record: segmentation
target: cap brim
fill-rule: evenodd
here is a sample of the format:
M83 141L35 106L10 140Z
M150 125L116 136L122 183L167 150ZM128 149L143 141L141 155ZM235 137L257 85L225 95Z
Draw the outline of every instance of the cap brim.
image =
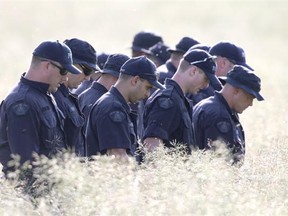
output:
M185 51L184 50L174 49L170 49L172 48L166 50L171 53L174 52L185 53Z
M215 90L219 91L223 88L222 84L216 76L208 72L206 73L205 73L208 78L210 82L209 85L211 85Z
M95 64L88 62L76 59L73 59L73 63L76 64L83 64L87 65L95 70L95 72L99 71L97 72L102 72L102 71L98 65L96 64Z
M94 69L95 69L95 72L102 72L101 68L96 64L97 65L93 67L91 64L87 64Z
M227 77L225 76L219 76L217 77L223 86L226 84Z
M155 87L160 89L164 89L165 87L159 82L155 80L155 81L148 80L148 82L154 86Z
M252 71L254 71L254 69L247 64L245 63L239 63L239 65L241 65L251 70Z
M132 46L131 48L132 50L142 52L146 54L151 54L151 52L147 49L135 46Z
M68 71L73 74L81 74L82 73L78 68L73 65L63 65L64 68Z
M240 89L242 89L247 92L247 93L253 95L258 101L262 101L265 99L260 95L261 94L245 86L244 86Z
M258 101L263 101L264 99L265 98L261 95L259 94L261 93L255 92L255 96Z
M100 72L104 74L109 74L115 77L119 78L120 72L115 71L115 70L108 69L102 68L104 69Z

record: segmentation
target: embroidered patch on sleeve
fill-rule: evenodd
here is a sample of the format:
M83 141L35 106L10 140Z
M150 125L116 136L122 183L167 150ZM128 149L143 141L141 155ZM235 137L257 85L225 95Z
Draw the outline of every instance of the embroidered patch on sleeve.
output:
M113 122L118 122L116 123L121 122L125 119L125 113L124 113L120 111L112 111L114 112L110 112L109 115L109 116Z
M172 107L173 105L174 107L174 102L169 98L160 98L158 102L160 107L164 109L168 109Z
M15 105L12 107L14 113L18 116L23 116L27 114L29 110L30 109L28 104L24 103L20 103Z
M226 121L221 121L217 123L216 126L218 130L222 133L227 133L231 131L232 127L230 122Z

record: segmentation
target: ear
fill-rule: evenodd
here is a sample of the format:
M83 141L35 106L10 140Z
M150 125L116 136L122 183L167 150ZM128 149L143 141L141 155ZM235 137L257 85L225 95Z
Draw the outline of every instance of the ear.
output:
M238 95L240 93L240 89L235 87L233 89L233 95Z
M138 85L137 84L137 83L140 79L140 77L138 76L134 76L133 78L132 76L131 82L132 86Z
M190 67L189 72L189 76L193 77L195 75L196 71L197 71L196 66L192 65L194 66Z
M48 69L50 65L51 64L47 61L41 61L40 63L42 67L46 69L47 71Z

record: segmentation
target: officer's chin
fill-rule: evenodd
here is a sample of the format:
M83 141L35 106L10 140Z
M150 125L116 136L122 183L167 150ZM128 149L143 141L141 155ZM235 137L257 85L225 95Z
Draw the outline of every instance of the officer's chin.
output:
M239 114L242 114L243 112L246 108L244 109L239 110L235 111Z

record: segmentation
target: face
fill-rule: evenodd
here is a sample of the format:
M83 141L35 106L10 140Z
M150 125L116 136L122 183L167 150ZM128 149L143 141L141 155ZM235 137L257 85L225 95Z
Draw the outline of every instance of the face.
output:
M131 93L130 101L131 103L135 103L149 97L150 96L150 92L153 86L147 80L143 79L138 76L137 76L132 79L135 79L134 84L134 90L132 94Z
M66 81L67 81L67 74L65 75L61 75L60 72L60 68L62 68L59 63L53 62L49 62L48 69L49 67L49 73L52 75L49 75L50 79L49 80L49 86L48 91L52 93L55 93L58 89L60 86L60 84Z
M233 68L234 64L235 63L233 63L228 59L224 57L217 56L215 63L216 63L216 76L226 76L229 71Z
M132 57L136 57L140 56L145 55L145 53L141 51L132 50Z
M234 103L233 110L238 113L242 113L248 107L253 105L253 99L256 98L252 95L241 89L237 88L235 91L234 99Z
M195 67L194 66L195 73L194 71L193 78L193 84L191 85L191 89L189 89L189 93L193 93L193 94L197 93L200 89L204 89L208 87L209 83L209 81L208 77L207 77L202 69Z
M68 76L67 87L70 89L74 89L78 88L79 85L85 80L90 80L90 78L91 74L88 75L84 74L84 70L81 66L77 64L78 65L75 65L78 69L82 71L82 73L80 74L75 74L69 73Z

